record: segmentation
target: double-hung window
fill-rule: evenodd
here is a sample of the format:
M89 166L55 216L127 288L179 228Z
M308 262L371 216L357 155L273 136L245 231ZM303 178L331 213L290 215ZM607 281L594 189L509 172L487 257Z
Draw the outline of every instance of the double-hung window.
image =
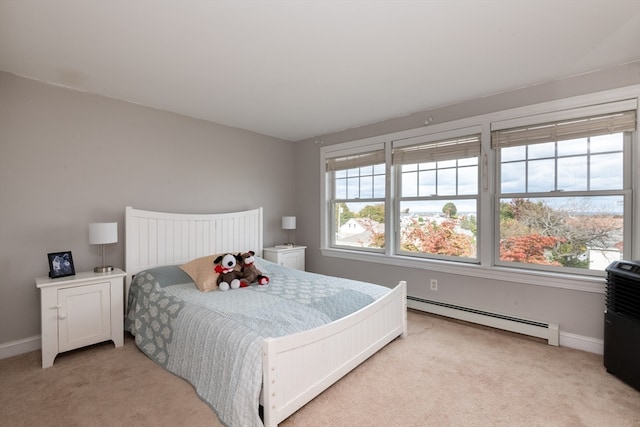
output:
M397 191L396 203L398 212L397 219L396 253L401 255L475 262L478 258L477 249L477 233L479 176L480 134L444 138L436 136L424 136L393 142L393 154L392 161L396 175Z
M374 252L383 252L385 247L386 184L386 174L385 153L383 144L372 145L345 153L336 152L326 159L327 182L330 204L330 243L331 247L357 248Z
M640 223L639 179L640 151L637 123L639 88L631 88L624 91L607 92L512 109L364 139L320 147L322 174L321 250L324 255L466 275L575 289L589 288L605 275L605 269L615 260L637 258L640 239L637 233Z
M492 148L496 149L498 169L496 219L496 264L535 269L582 272L587 274L603 270L613 261L623 258L631 221L631 134L635 129L635 109L626 111L615 111L516 126L502 123L492 133Z

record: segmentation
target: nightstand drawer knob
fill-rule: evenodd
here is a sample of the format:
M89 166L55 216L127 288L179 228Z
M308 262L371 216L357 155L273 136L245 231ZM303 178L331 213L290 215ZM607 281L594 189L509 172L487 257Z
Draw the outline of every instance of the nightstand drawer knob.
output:
M62 306L58 304L58 305L51 306L50 309L55 310L59 309Z
M66 313L62 312L58 314L58 318L61 319L61 320L66 318L67 317Z

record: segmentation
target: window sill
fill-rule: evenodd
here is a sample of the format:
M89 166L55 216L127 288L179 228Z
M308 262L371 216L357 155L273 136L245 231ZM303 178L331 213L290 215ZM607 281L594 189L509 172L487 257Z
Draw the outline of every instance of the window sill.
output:
M559 288L604 294L606 279L602 277L586 276L529 270L523 270L499 266L488 267L472 264L466 264L447 261L420 259L415 259L410 257L396 256L391 257L383 254L376 254L340 249L324 248L320 250L324 256L368 262L435 271L439 272L526 284Z

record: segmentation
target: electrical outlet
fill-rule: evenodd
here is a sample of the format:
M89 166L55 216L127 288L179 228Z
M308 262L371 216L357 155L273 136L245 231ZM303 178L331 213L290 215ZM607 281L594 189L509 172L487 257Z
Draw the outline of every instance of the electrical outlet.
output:
M431 290L437 291L438 289L438 283L436 279L431 279L430 284L430 285Z

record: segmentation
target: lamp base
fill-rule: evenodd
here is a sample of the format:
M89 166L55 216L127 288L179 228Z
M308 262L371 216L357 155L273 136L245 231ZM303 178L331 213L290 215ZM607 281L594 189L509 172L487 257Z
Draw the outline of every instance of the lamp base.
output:
M110 272L114 270L114 267L112 266L104 266L100 267L96 267L94 268L94 272L99 273L103 273Z

